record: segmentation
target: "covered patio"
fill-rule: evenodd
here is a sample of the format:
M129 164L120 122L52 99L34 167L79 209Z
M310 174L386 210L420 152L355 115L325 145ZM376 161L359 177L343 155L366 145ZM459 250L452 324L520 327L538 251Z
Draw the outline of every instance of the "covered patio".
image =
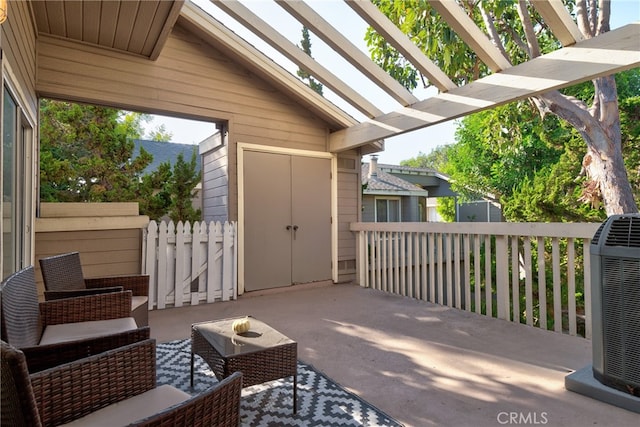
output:
M591 363L591 341L579 337L564 335L382 292L349 284L318 283L243 295L236 301L152 311L150 315L151 335L160 342L189 338L191 323L248 314L266 322L298 343L298 358L314 366L343 386L407 426L491 426L515 424L562 426L608 425L635 426L639 415L567 390L563 387L566 375Z

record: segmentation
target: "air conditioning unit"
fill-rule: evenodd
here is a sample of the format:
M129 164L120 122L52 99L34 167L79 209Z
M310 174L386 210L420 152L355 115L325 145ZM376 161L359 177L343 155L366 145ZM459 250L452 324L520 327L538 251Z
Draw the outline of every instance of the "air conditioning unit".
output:
M592 323L593 375L602 384L635 396L640 396L640 214L612 215L599 227L592 240L590 249L591 257Z

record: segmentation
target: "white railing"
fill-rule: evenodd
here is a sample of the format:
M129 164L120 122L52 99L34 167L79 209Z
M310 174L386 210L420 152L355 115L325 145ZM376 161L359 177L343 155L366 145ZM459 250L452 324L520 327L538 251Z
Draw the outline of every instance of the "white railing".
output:
M358 276L360 285L473 312L555 331L591 338L590 291L590 242L599 225L590 223L573 224L561 223L351 223L351 229L358 235Z
M195 222L192 227L189 222L183 223L179 221L176 227L173 222L162 222L158 225L155 221L151 221L144 232L143 245L143 259L142 272L150 276L149 304L150 308L162 309L168 307L179 307L185 304L194 305L219 301L228 301L237 298L237 238L235 222L211 222L210 224Z

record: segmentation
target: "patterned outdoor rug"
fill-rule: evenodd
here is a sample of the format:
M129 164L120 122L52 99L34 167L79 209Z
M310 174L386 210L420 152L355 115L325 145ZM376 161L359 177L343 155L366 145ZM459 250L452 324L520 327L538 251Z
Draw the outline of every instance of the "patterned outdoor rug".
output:
M268 426L402 426L398 422L352 393L348 392L329 378L308 364L298 361L298 414L292 414L292 377L244 388L242 392L241 415L243 426L259 427ZM179 340L157 345L157 384L170 384L190 394L198 394L218 381L208 366L200 357L196 356L196 370L193 390L190 386L190 340Z

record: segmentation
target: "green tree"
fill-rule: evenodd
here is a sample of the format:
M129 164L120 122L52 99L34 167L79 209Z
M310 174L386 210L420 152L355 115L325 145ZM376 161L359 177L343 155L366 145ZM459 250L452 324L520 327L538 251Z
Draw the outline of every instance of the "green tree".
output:
M173 168L173 172L167 186L171 201L168 214L174 222L183 221L198 221L201 217L201 210L193 208L192 199L194 195L193 191L196 185L200 182L201 174L196 172L197 158L196 150L194 150L190 161L186 162L182 153L179 154Z
M307 82L307 85L319 94L323 96L323 85L319 82L314 79L308 71L301 68L298 68L297 74L303 81ZM308 28L303 26L302 30L302 34L301 47L304 52L311 57L311 43Z
M540 117L527 107L525 102L518 102L471 115L463 119L456 133L457 143L450 147L446 164L440 170L450 176L452 189L462 195L463 199L475 199L482 194L491 194L498 198L511 195L514 188L527 176L531 177L538 170L547 165L557 162L561 153L561 148L548 143L547 133Z
M566 121L577 131L586 146L582 161L584 177L582 199L593 205L602 200L607 215L638 211L623 156L617 86L613 75L593 79L590 99L580 98L571 90L547 92L531 99L528 103L518 103L518 111L524 114L526 109L531 110L525 116L511 123L527 127L534 114L544 117L550 113ZM489 70L449 27L429 2L418 0L374 0L378 7L426 53L457 84L465 84L488 74ZM484 29L491 40L514 65L560 47L559 43L532 6L524 1L483 0L474 2L460 1L459 4L480 28ZM408 88L416 88L419 75L414 67L384 41L373 29L369 29L366 38L374 60ZM575 15L578 27L586 39L609 31L610 1L590 2L581 0L567 3ZM514 181L508 179L500 186L512 189ZM541 148L537 141L533 140L527 142L532 149ZM480 160L486 160L495 153L484 152ZM507 146L498 142L499 150L508 150ZM518 163L501 165L514 168ZM485 179L479 186L488 184Z
M166 126L163 124L161 124L152 129L149 133L145 135L145 139L153 141L166 142L170 142L174 134L166 130Z
M138 200L139 204L139 209L141 213L148 216L153 220L160 221L164 216L168 214L171 203L171 195L167 183L171 182L172 176L172 169L169 162L162 162L156 170L142 176L141 189L141 193L147 196Z
M441 145L436 147L430 152L427 154L420 152L416 157L406 160L401 160L400 165L405 166L421 168L433 169L438 171L442 170L447 162L448 156L448 152L451 148L451 145Z
M40 197L42 201L75 202L111 202L136 200L141 196L139 183L144 169L152 160L152 156L143 149L138 157L133 157L133 139L140 137L134 121L123 119L123 113L116 109L43 99L40 105L41 111L40 144L41 148L40 163Z

